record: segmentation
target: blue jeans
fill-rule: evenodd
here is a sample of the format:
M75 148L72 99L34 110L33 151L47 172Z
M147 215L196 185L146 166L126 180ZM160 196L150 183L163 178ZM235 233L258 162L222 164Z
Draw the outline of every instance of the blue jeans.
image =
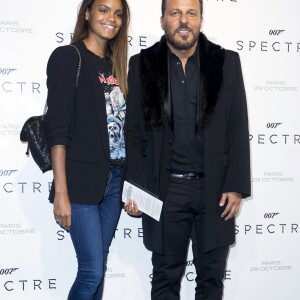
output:
M109 172L104 195L101 203L96 205L72 204L72 225L70 231L71 238L76 252L78 263L78 269L77 276L69 293L68 300L101 300L103 291L104 277L106 269L106 263L110 245L120 216L122 206L120 197L121 193L120 189L123 172L123 167L111 167Z

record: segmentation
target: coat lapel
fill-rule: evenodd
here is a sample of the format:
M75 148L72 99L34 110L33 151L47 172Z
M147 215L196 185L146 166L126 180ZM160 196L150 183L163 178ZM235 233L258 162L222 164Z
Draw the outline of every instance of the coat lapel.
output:
M160 42L147 49L141 51L141 75L142 97L142 105L145 124L145 129L155 129L162 128L164 125L165 114L170 111L170 98L168 95L168 60L167 53L168 49L164 37L163 37Z
M223 69L225 58L225 51L222 47L211 42L207 39L205 35L201 33L199 39L200 73L200 82L199 87L200 97L200 119L198 124L201 124L201 126L205 126L208 122L210 118L214 111L218 98L219 92L221 88L223 81Z
M141 75L142 97L143 114L145 122L145 129L155 129L163 127L164 123L164 118L166 117L171 128L173 128L172 106L170 92L170 84L168 76L168 48L164 35L160 41L149 48L141 51ZM200 71L200 81L199 85L200 101L199 109L200 111L197 115L197 125L205 126L208 122L214 110L223 81L223 68L225 56L225 50L219 46L209 41L203 33L200 33L199 41Z

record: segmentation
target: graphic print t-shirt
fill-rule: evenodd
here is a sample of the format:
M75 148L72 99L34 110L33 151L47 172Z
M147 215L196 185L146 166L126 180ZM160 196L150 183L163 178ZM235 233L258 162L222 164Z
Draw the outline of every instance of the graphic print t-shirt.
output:
M102 86L104 91L105 100L107 117L107 125L109 141L111 163L114 165L124 164L125 156L126 156L125 149L124 129L126 110L126 104L124 96L120 89L119 84L117 80L112 74L112 66L110 61L106 58L100 58L100 67L98 73L99 82Z

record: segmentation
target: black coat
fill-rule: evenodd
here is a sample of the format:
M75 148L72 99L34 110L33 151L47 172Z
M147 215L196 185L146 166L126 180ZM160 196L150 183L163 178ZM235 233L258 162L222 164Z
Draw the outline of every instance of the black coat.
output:
M200 68L200 111L196 126L204 126L205 199L205 225L207 229L205 237L205 251L232 244L235 240L234 218L226 222L220 216L224 209L218 206L223 192L237 192L248 198L250 194L250 163L248 122L246 100L240 62L238 54L224 49L208 41L204 35L200 34L199 42ZM169 180L172 145L174 134L171 128L172 112L168 90L168 77L167 46L164 36L161 41L130 59L129 68L129 91L127 105L127 158L126 179L137 183L160 197L163 202L167 192ZM148 249L159 253L163 253L163 240L162 219L158 222L143 214L144 244Z
M109 169L109 143L107 127L107 120L105 104L104 91L99 82L97 70L99 66L94 63L91 54L82 41L75 43L81 54L82 62L79 79L79 84L76 89L76 76L78 64L78 55L74 47L66 46L59 47L53 51L49 59L47 68L48 106L48 111L45 118L45 122L49 146L58 145L66 145L67 150L66 157L66 170L67 184L70 201L74 203L95 204L101 202L105 187ZM53 183L49 198L52 203L54 199L54 185Z

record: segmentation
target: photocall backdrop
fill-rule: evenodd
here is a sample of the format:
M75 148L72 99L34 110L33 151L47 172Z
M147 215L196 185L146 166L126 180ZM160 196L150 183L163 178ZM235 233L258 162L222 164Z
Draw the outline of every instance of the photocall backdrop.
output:
M237 243L231 248L225 275L225 300L298 300L299 296L300 261L299 224L300 144L299 99L300 41L299 0L204 0L204 20L203 31L213 41L240 54L248 102L252 168L253 197L244 202L236 224ZM52 179L52 171L43 175L31 158L25 157L26 145L19 142L19 135L22 124L29 116L41 114L47 97L46 80L46 65L50 54L56 47L69 44L76 19L79 0L53 0L49 1L23 0L8 1L0 0L0 7L0 247L0 300L7 300L65 300L76 273L76 259L69 235L54 223L52 208L47 199ZM141 221L122 214L110 251L106 276L104 299L118 299L143 300L150 299L151 277L151 254L143 247ZM132 14L132 22L128 39L130 56L155 43L163 33L160 27L160 0L129 0ZM186 272L183 279L181 292L183 300L193 299L195 280L192 252L189 251Z

